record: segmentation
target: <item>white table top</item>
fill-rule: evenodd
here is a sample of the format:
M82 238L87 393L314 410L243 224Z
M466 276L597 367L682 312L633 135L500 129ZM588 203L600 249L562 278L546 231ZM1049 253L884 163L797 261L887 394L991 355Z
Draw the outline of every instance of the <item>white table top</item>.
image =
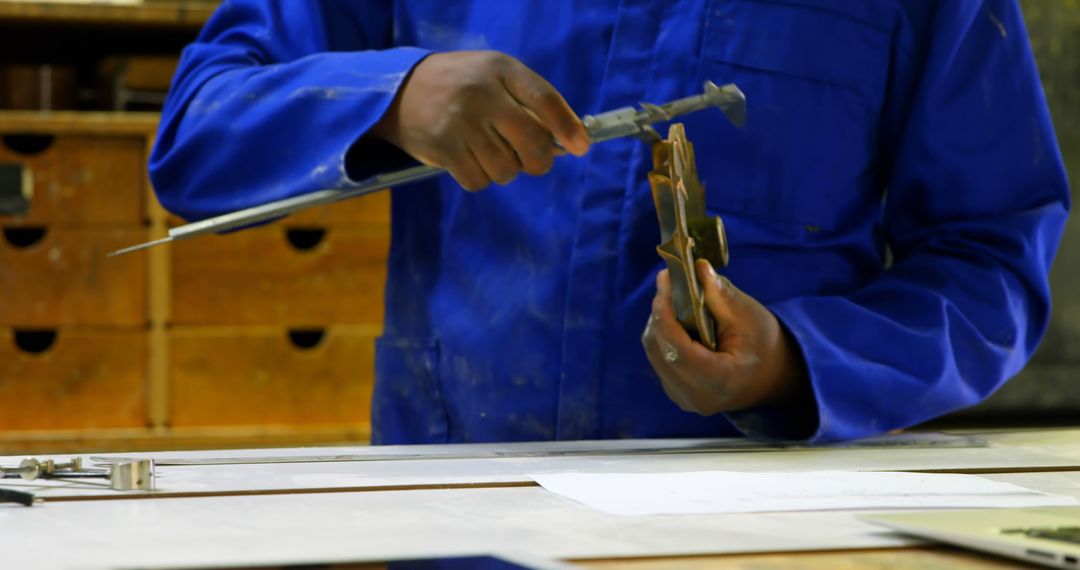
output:
M770 451L717 451L705 453L624 453L641 442L610 442L607 454L549 456L159 467L159 488L166 493L255 491L255 495L138 499L103 490L88 490L117 500L62 500L79 495L73 485L45 490L46 501L34 507L0 505L0 546L9 565L37 568L87 568L307 563L502 551L558 558L591 558L889 547L911 542L856 520L854 511L757 514L618 517L596 512L532 486L496 488L378 490L380 486L510 483L528 484L524 473L576 470L658 472L701 470L794 471L825 469L872 470L971 470L1054 469L1080 465L1080 430L980 435L991 443L986 447L829 449ZM985 474L994 480L1016 483L1036 490L1080 497L1080 477L1076 472ZM152 454L158 457L257 456L340 453L415 453L422 448L334 448ZM588 443L475 446L471 451L567 450ZM322 489L300 494L260 494L259 490ZM675 446L695 445L684 441L651 443ZM444 455L449 448L436 446L431 452Z

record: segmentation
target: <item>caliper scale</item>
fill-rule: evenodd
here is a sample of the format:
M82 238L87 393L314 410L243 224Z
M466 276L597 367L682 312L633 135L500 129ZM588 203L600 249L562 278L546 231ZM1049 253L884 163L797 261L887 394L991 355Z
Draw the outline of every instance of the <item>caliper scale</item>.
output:
M115 256L179 240L236 229L279 218L309 208L365 195L392 187L398 187L429 179L447 172L444 168L421 165L392 172L375 175L353 186L343 188L321 190L217 216L169 229L167 237L116 251L108 255ZM643 103L640 109L626 107L595 115L585 116L582 121L591 142L596 143L629 136L637 137L651 143L662 139L651 126L655 123L669 121L675 117L717 106L735 125L742 125L745 113L745 96L735 85L729 84L719 87L711 82L705 82L703 93L658 105Z

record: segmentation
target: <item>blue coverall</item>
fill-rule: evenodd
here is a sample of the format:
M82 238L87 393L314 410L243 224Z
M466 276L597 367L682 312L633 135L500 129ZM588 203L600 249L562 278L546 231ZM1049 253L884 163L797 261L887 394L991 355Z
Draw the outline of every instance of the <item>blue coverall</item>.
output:
M164 206L192 220L328 187L404 164L401 155L363 135L379 120L412 68L432 51L478 49L505 51L550 80L579 115L698 93L704 80L737 84L748 96L747 124L738 131L716 110L685 117L711 211L724 217L732 251L727 277L774 312L797 341L809 371L819 417L813 442L863 437L914 424L982 400L1025 364L1044 333L1050 312L1047 274L1070 206L1066 178L1019 8L1014 0L468 0L226 0L181 59L151 161L152 181ZM651 164L649 148L635 139L596 144L585 158L560 157L551 173L470 195L448 176L394 191L384 336L377 342L372 441L394 443L748 435L776 438L794 435L783 410L756 409L704 417L682 411L665 396L639 341L655 290L659 230L646 176Z

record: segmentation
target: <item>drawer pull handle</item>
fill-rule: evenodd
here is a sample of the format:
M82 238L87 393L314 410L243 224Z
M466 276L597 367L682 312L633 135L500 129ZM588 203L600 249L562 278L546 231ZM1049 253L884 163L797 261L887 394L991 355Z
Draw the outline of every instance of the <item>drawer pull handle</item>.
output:
M6 147L17 154L29 156L39 154L47 150L55 142L55 137L50 135L41 135L22 134L18 135L4 135L0 137Z
M286 230L286 236L290 244L296 249L300 251L305 251L310 250L318 246L323 240L326 233L326 229L312 228L290 228Z
M44 353L52 347L56 340L57 334L56 330L50 329L23 329L14 331L14 341L17 347L22 351L27 353L36 354Z
M29 171L24 171L23 166L19 164L0 164L0 216L9 215L24 215L30 210L30 200L32 196L32 177Z
M317 347L322 341L325 335L325 329L292 329L288 331L288 336L291 343L296 347L303 350L308 350Z
M22 249L31 247L44 239L47 233L47 229L43 227L34 227L7 227L3 229L4 239L15 248Z

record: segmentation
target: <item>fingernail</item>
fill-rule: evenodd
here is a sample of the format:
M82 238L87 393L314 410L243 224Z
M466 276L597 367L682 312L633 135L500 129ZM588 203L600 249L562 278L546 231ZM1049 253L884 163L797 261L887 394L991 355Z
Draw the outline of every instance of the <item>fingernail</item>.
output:
M700 278L701 268L702 266L706 267L708 275L711 279L715 281L717 277L715 271L712 266L707 260L703 259L697 259L695 263L697 267L698 275Z
M728 278L722 276L718 276L716 282L719 290L723 298L730 300L735 298L737 291L734 286Z
M573 138L573 142L577 150L576 155L581 156L587 153L590 145L590 142L586 134L578 132Z
M715 280L717 278L717 274L714 268L711 263L703 259L699 259L698 262L706 267L708 273L711 278Z

